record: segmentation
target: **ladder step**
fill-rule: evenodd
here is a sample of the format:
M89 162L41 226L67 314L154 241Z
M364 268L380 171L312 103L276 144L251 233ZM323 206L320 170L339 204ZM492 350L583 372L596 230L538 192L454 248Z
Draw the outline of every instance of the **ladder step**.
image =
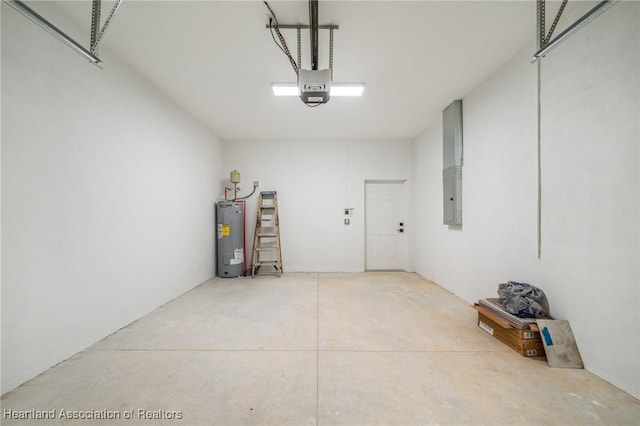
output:
M255 248L259 250L262 249L275 249L278 247L277 243L278 242L274 240L272 241L261 241L259 245Z
M274 245L272 246L260 246L255 249L259 252L261 251L270 252L278 250L278 247Z
M258 230L257 231L257 235L261 236L262 237L277 237L278 233L276 227L264 227Z

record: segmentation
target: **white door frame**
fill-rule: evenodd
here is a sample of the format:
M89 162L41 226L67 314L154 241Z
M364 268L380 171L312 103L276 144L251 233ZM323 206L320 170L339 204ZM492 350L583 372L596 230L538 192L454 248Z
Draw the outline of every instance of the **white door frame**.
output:
M401 208L405 210L406 204L406 189L404 186L407 180L405 179L365 179L364 184L364 202L365 210L364 208L365 219L364 246L365 250L364 257L364 271L383 271L383 269L367 269L367 242L368 234L367 223L368 225L367 216L368 212L367 211L368 206L367 199L367 192L366 188L368 184L397 184L402 185L402 191ZM400 269L392 269L405 271L406 261L406 236L405 239L402 245L402 252L401 254L402 260Z

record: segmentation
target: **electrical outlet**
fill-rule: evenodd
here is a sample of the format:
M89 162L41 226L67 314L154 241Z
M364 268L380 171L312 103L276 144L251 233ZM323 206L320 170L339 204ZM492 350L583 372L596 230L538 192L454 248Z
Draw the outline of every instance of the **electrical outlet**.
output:
M259 180L258 182L257 180L253 182L254 189L255 188L259 187Z

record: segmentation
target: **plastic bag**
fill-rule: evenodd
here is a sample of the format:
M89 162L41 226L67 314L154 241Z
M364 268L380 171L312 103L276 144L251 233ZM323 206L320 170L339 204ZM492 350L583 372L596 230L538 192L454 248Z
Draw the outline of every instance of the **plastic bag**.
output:
M502 304L506 311L519 317L524 318L535 318L548 317L548 310L549 312L548 302L544 293L541 289L526 283L522 283L511 281L505 283L499 284L497 293L502 300Z

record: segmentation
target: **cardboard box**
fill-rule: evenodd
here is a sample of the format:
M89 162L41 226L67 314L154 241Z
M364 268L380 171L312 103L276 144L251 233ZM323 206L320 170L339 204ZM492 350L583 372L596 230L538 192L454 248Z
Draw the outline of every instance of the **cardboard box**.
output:
M544 345L539 332L531 330L521 330L511 327L508 322L484 307L476 305L475 308L478 312L478 327L494 337L520 354L527 357L536 357L545 356Z

